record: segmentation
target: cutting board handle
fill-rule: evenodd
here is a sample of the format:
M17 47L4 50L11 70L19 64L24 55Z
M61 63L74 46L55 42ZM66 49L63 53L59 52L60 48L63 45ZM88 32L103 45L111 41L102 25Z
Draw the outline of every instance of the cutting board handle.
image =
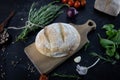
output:
M85 35L86 33L86 35L91 31L96 29L96 23L92 20L88 20L85 24L79 25L72 24L77 30L79 33L83 33L83 30ZM85 31L84 32L84 30L85 30Z
M76 29L81 31L81 27L83 29L86 29L86 33L90 32L91 31L96 29L96 23L92 20L88 20L85 24L79 25L78 24L78 29Z
M87 37L87 34L91 31L96 29L96 23L92 20L88 20L87 22L81 25L76 25L72 24L77 30L79 33L79 34L83 34L80 36L84 36L83 37L86 42L90 42L89 41Z
M92 20L88 20L85 24L88 29L89 29L88 32L92 31L90 30L95 30L96 28L96 23Z

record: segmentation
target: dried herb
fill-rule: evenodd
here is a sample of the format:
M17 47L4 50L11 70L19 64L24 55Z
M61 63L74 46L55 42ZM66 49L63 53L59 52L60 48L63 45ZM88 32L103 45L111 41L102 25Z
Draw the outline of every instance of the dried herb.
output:
M43 6L39 9L38 10L35 8L36 4L34 2L32 5L30 9L28 17L28 22L27 20L25 26L23 30L19 35L16 40L17 41L21 40L25 40L27 35L28 35L28 33L37 29L41 27L42 28L52 22L56 17L62 13L63 12L59 10L65 5L58 5L60 6L53 4L56 2L52 2L47 5Z
M9 35L6 29L3 28L7 25L7 24L10 19L14 16L14 11L12 11L9 15L0 25L0 45L3 44L4 44L8 41L9 37Z

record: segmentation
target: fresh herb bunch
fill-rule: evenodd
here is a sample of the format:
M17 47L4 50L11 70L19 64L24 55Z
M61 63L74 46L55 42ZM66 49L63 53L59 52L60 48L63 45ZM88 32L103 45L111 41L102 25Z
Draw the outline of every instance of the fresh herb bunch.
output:
M103 26L103 29L107 30L106 31L107 38L101 38L99 34L100 42L101 46L106 49L106 53L109 57L114 58L117 60L119 60L120 59L120 55L118 50L120 49L120 29L117 30L113 28L116 27L112 24L107 24Z
M23 30L18 36L16 40L17 41L21 40L25 40L27 35L28 35L28 33L37 29L40 27L42 28L52 22L56 17L62 13L63 12L59 10L64 6L62 5L58 5L60 6L53 4L56 2L52 2L47 5L43 6L39 9L38 10L35 8L36 4L34 2L32 5L30 9L28 17L28 22L27 20Z

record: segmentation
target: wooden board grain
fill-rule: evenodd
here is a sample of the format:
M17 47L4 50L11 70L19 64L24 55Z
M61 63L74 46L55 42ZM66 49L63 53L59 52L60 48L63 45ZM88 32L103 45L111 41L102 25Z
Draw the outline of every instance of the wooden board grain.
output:
M48 57L43 55L39 52L37 50L35 46L35 43L33 43L25 48L25 52L28 57L32 62L40 73L46 73L46 74L53 70L55 68L70 57L71 56L77 52L79 50L88 42L87 35L91 30L96 28L96 25L94 21L90 20L88 20L85 24L81 25L70 24L72 25L76 28L81 36L81 40L79 48L70 55L65 57L60 58L56 58Z

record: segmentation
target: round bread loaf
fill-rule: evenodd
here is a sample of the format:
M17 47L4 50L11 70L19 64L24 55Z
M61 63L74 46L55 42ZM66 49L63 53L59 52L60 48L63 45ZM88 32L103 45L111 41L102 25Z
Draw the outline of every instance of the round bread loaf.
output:
M79 47L81 39L80 34L78 32L72 25L64 23L54 23L52 24L47 26L38 33L35 40L35 44L37 49L41 54L51 57L61 57L66 56L72 53L73 52Z

